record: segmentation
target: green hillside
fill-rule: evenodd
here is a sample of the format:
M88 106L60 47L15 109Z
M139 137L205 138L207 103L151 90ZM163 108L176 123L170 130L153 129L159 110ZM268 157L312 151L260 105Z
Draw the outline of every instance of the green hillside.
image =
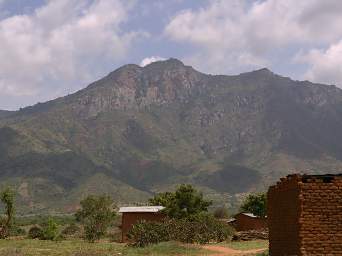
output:
M290 172L331 173L340 172L342 165L342 133L342 90L331 86L296 81L277 75L266 69L259 70L234 76L214 76L201 73L175 59L153 63L143 68L136 65L126 65L77 93L10 113L0 111L0 176L2 185L12 184L17 188L21 209L26 212L73 211L81 198L90 193L110 193L119 204L142 202L153 193L170 189L180 183L191 183L202 189L210 198L232 204L246 192L265 189L267 185Z

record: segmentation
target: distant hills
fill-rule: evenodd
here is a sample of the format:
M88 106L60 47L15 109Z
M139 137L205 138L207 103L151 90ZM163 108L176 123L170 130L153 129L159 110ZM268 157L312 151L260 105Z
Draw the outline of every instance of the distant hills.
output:
M203 74L175 59L152 63L148 66L126 65L74 94L12 112L0 111L0 182L2 186L13 185L18 193L18 204L21 212L64 212L73 211L81 198L90 193L110 193L119 205L145 201L152 193L171 189L178 183L193 183L212 199L232 205L246 192L265 189L267 185L290 172L297 171L315 173L338 173L342 166L342 90L336 87L292 80L275 74L267 69L263 69L234 76L214 75Z

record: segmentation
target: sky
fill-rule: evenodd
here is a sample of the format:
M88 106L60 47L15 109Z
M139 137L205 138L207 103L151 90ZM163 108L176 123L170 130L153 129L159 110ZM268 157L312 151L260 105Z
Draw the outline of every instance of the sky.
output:
M0 110L14 110L69 94L83 88L124 64L133 63L143 66L157 60L176 58L202 72L213 74L237 74L266 67L278 74L298 80L308 80L319 83L332 84L342 88L342 0L260 0L256 1L250 0L0 0Z

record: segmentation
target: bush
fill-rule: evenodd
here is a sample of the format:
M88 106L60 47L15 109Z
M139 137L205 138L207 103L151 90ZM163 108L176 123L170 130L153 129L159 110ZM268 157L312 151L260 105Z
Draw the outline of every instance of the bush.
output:
M67 226L63 229L62 234L68 236L72 236L78 233L80 233L81 230L79 226L74 223L71 224Z
M151 222L147 222L143 221L143 222L138 223L133 226L128 235L128 238L134 241L134 246L141 247L143 247L151 244L155 244L160 242L167 241L170 239L167 231L167 224L165 223Z
M9 231L10 236L25 236L26 234L26 230L22 228L15 226L13 226Z
M41 239L42 237L43 232L41 228L37 226L34 226L30 228L28 232L28 238L33 239Z
M55 240L58 236L58 226L56 222L53 219L49 219L45 225L43 226L42 231L42 235L41 239L44 240Z
M226 224L216 219L212 215L206 214L199 214L183 220L179 220L176 224L176 230L172 233L174 236L172 240L175 240L186 243L196 243L203 244L211 242L221 242L226 240L233 234L233 230Z
M228 239L233 233L232 229L226 224L219 221L209 214L200 214L184 219L169 219L162 223L150 222L141 222L133 226L128 235L128 237L131 241L131 246L143 247L148 245L171 240L187 243L194 243L203 244L211 242L221 242Z

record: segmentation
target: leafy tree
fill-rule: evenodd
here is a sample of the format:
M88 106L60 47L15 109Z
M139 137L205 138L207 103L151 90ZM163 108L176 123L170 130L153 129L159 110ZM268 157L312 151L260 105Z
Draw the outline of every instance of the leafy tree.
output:
M251 194L245 199L240 208L241 211L253 213L255 215L261 217L265 217L266 215L267 207L266 209L267 201L267 197L265 193L258 193L256 194Z
M5 217L0 218L0 238L5 238L9 236L9 232L13 225L14 221L14 216L15 212L14 203L15 196L13 191L8 188L6 189L0 193L0 198L1 202L5 205Z
M93 242L101 238L106 232L108 228L113 222L115 219L116 214L113 208L112 201L110 197L102 195L104 196L89 196L85 199L80 202L81 208L76 214L76 220L82 223L84 227L85 233L85 237L89 242Z
M179 186L175 192L167 192L158 194L153 198L148 201L152 205L160 205L165 207L164 212L171 218L175 218L180 219L184 218L203 212L207 212L209 206L213 203L204 199L202 193L199 192L189 184L184 184Z

